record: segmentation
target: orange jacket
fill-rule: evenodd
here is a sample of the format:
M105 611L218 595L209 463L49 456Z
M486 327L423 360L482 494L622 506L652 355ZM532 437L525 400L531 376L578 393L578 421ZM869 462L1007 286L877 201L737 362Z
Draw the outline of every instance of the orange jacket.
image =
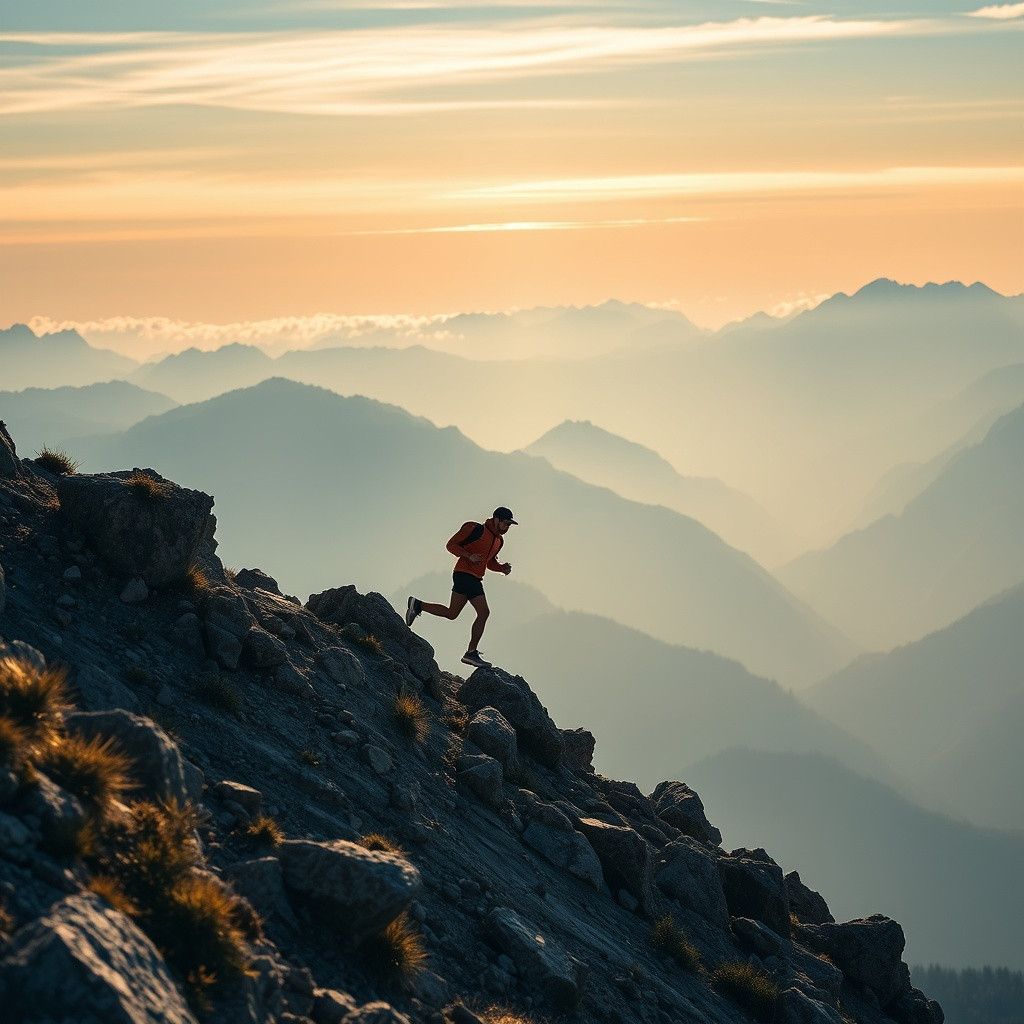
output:
M447 543L446 548L452 554L459 558L454 571L468 573L482 579L486 569L501 571L502 567L495 557L503 545L503 537L491 532L486 525L466 521ZM480 561L472 562L465 556L469 554L477 554L481 556ZM478 538L470 541L469 536L479 529L481 531Z

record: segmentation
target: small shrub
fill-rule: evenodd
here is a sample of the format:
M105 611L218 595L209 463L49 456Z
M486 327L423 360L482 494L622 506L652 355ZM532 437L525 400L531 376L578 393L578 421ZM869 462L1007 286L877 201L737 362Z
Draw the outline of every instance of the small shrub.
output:
M202 597L209 593L212 588L212 586L203 568L197 563L193 562L186 571L185 582L194 595L198 597Z
M492 1005L483 1010L478 1014L485 1024L535 1024L535 1018L520 1013L507 1008Z
M43 750L36 761L38 768L64 789L76 796L95 813L101 816L106 814L114 800L131 785L129 773L130 761L117 748L112 739L96 737L88 738L75 735L65 735L52 740Z
M100 897L112 907L131 917L137 916L139 912L138 906L128 897L121 885L116 879L108 875L96 875L88 880L87 889Z
M279 824L270 816L261 814L247 822L241 829L241 834L244 839L256 845L276 847L284 841L285 835Z
M650 934L650 943L657 949L666 954L684 969L693 972L700 972L703 966L699 952L688 939L683 931L675 922L671 915L665 915L653 924Z
M385 654L383 643L373 634L364 636L356 636L353 639L362 646L368 649L380 657Z
M28 736L24 729L10 717L0 715L0 764L16 768L21 766L28 759L29 749Z
M384 980L408 986L426 967L428 956L422 937L407 913L403 912L386 926L383 931L365 941L360 949L368 969Z
M81 464L76 461L64 450L43 446L36 454L35 461L44 469L57 475L74 475Z
M61 669L41 669L20 658L6 657L0 659L0 715L8 719L24 731L30 741L37 742L49 737L57 727L67 706L66 673Z
M756 967L746 963L737 962L721 965L714 971L712 981L715 988L749 1013L755 1020L769 1024L773 1021L779 994L778 985L771 976Z
M240 717L243 705L240 693L232 681L219 672L212 672L201 675L197 680L195 690L196 696L211 706L228 712L235 716Z
M170 483L158 480L140 471L136 471L124 481L126 487L141 501L154 502L166 499L172 491L172 487Z
M410 740L421 744L425 742L430 732L430 717L421 699L416 694L401 694L396 699L393 710L396 722L399 728Z
M405 856L405 852L403 848L388 837L380 833L370 833L356 841L367 850L376 851L380 851L401 856Z
M299 751L298 754L299 759L311 767L318 767L321 763L319 755L311 749L306 748Z

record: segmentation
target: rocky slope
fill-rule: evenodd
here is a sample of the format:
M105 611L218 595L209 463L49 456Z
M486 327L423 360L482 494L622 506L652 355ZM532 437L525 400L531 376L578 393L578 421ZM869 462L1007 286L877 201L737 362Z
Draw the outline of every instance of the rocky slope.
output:
M381 597L343 586L298 602L257 569L226 573L215 554L213 500L144 470L96 476L59 476L19 458L5 430L0 430L0 908L0 1004L5 1022L249 1022L291 1024L513 1024L526 1021L677 1022L942 1022L941 1010L910 986L901 927L883 916L836 925L823 899L760 850L723 851L698 797L680 782L661 783L651 796L592 771L593 737L557 728L523 678L482 670L465 680L439 672L428 644L412 633Z

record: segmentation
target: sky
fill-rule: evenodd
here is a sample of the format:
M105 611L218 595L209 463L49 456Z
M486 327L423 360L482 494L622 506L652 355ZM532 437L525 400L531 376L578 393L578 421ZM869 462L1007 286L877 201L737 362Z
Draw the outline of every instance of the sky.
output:
M981 280L1005 294L1024 291L1024 3L719 0L715 3L511 0L495 5L469 0L299 0L25 4L0 0L0 320L160 317L218 324L326 314L429 314L622 300L672 305L708 327L763 309L786 309L885 275L907 282Z

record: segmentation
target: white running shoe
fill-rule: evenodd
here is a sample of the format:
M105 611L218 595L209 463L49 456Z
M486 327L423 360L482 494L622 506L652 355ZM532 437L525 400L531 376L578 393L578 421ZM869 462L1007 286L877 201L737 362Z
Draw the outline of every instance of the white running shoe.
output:
M411 627L413 622L421 612L420 603L415 597L411 596L408 598L407 609L405 615L405 621L407 626Z

